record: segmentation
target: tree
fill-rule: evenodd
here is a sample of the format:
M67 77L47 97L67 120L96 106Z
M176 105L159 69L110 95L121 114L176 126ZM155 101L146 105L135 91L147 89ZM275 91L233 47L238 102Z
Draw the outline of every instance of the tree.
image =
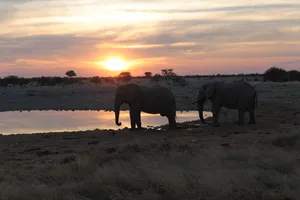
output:
M147 78L148 78L152 76L152 72L146 72L144 73Z
M66 73L64 74L70 78L77 76L77 75L74 70L70 70L66 72Z
M288 74L289 81L300 81L300 71L294 70L289 71L287 72Z
M173 72L173 69L162 69L161 72L162 70L162 74L167 80L176 75L177 74Z
M131 73L129 72L121 72L117 78L119 80L123 82L128 83L132 78Z
M11 75L6 77L5 77L2 79L5 86L10 85L18 85L20 81L20 78L17 76Z
M288 72L287 74L286 70L279 68L275 67L272 67L267 70L266 71L263 75L264 81L282 82L288 81Z

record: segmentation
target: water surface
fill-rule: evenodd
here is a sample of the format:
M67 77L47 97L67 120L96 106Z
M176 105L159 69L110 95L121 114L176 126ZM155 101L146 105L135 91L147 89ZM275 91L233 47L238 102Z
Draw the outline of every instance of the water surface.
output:
M114 112L98 111L27 111L23 112L13 111L11 112L0 112L0 134L6 135L9 134L36 133L51 132L74 131L86 130L103 129L117 129L126 127L130 127L129 111L120 111L120 121L122 122L122 126L115 125L114 120ZM157 114L153 114L141 113L142 127L153 126L158 126L168 124L168 119ZM197 111L179 112L178 110L177 115L177 122L182 122L195 120L199 119ZM205 118L211 116L211 112L205 112L204 114Z

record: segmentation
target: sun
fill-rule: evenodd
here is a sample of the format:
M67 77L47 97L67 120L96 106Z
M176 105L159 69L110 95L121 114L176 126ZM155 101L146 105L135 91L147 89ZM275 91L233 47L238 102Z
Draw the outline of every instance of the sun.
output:
M103 66L107 69L113 71L121 71L127 69L129 67L130 63L121 58L117 57L113 57L101 62L98 62L99 65Z

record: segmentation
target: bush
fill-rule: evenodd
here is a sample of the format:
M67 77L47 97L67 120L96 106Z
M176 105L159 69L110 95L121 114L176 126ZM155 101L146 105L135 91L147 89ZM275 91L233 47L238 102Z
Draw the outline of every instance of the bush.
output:
M284 82L288 81L288 74L286 70L280 68L274 67L272 67L268 69L263 75L264 81L280 82Z
M155 75L151 77L151 81L152 83L156 83L160 81L161 81L162 77L160 74L155 74Z
M149 78L150 76L151 78L152 74L151 72L145 72L144 75L145 73L145 77Z
M102 81L100 77L98 76L94 76L96 77L92 77L90 80L91 83L100 84L101 84Z
M130 72L121 72L117 78L117 80L122 82L127 83L132 80L132 77Z
M183 78L179 76L175 76L172 78L173 84L183 86L187 86L188 85L186 80Z
M287 71L283 69L275 67L270 67L263 75L263 80L266 81L280 82L293 81L300 81L300 71L295 70Z
M295 70L292 70L287 72L288 73L288 77L289 81L300 81L300 71Z
M115 79L112 77L104 77L103 80L104 83L111 84L115 84Z
M8 84L14 85L18 85L19 84L19 80L20 80L18 76L15 76L11 75L13 76L8 76L4 78L3 77L3 81L4 85L10 85Z
M52 86L64 84L65 78L59 77L47 77L41 76L43 77L34 78L34 81L35 79L37 83L41 86Z

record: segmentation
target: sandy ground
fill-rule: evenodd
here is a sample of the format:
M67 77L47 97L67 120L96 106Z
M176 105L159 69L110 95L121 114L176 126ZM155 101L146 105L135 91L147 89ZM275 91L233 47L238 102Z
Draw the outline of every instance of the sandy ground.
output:
M220 117L221 127L200 126L196 128L192 126L200 121L181 124L182 129L175 131L167 131L147 130L136 132L131 132L127 130L111 131L95 130L70 133L47 133L41 134L0 136L0 199L127 199L262 199L299 199L300 189L300 83L276 83L250 82L257 88L259 105L256 113L257 121L256 125L237 126L232 122L236 120L236 112L224 109ZM112 103L115 86L91 86L86 85L62 88L58 87L14 88L0 88L1 97L0 104L1 111L35 109L112 109ZM194 100L197 90L205 80L196 80L189 80L190 85L186 87L175 86L171 88L176 96L178 110L195 110L195 105L188 104Z
M114 93L117 85L105 84L100 85L90 84L85 84L83 85L57 86L43 86L45 87L34 86L14 87L0 88L0 111L38 110L113 110ZM255 86L258 92L260 105L264 105L265 102L269 102L270 100L282 103L291 103L299 98L300 93L296 92L300 87L300 84L296 82L284 83L272 83L257 81L258 82L251 81L250 83ZM239 78L217 78L211 79L207 78L203 78L199 80L195 79L187 79L189 86L184 87L180 86L171 86L170 88L176 97L176 101L178 110L196 110L196 105L191 105L190 103L195 100L198 90L203 83L215 80L221 80L227 82L232 81ZM152 85L149 80L135 80L132 82L136 82L142 85ZM160 85L169 86L164 82L159 82ZM125 110L128 107L124 106Z

